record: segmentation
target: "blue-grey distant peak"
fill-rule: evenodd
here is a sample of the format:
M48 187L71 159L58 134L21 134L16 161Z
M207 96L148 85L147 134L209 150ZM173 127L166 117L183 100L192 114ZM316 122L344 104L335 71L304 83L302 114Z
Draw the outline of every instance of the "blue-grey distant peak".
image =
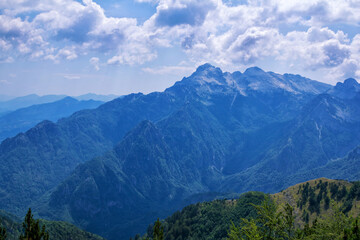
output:
M354 87L355 85L355 87L360 85L354 78L349 78L345 80L343 84L344 86L349 87Z
M347 78L343 83L339 82L333 88L328 91L328 93L339 98L348 99L354 98L356 95L360 93L360 84L353 78Z
M247 69L246 70L244 73L244 74L249 75L255 75L262 74L266 74L266 72L260 68L256 66L252 67L251 67Z

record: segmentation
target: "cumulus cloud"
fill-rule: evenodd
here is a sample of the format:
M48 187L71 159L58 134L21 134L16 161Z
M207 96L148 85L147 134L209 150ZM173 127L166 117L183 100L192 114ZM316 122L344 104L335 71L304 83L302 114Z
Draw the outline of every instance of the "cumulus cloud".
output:
M159 48L181 48L186 54L189 61L195 63L211 61L221 66L249 65L268 57L289 64L301 63L305 69L327 69L335 75L358 74L360 54L360 36L350 37L342 31L331 29L332 24L355 25L360 22L360 2L353 0L344 1L338 0L266 0L248 0L246 4L237 5L220 0L134 0L138 2L151 2L157 5L155 14L143 23L138 23L136 18L107 17L100 5L90 0L77 1L73 0L2 0L0 4L1 11L0 20L0 56L27 56L32 59L44 58L58 62L64 60L73 60L92 51L103 55L106 63L136 65L151 61L157 58ZM142 69L147 72L162 74L172 67L161 69ZM89 62L99 70L99 58L91 58ZM25 17L28 13L36 14L30 18Z
M65 47L61 49L59 49L55 54L54 49L50 49L48 54L44 57L45 59L54 61L55 63L59 63L61 59L71 60L76 59L78 56L76 52L76 47L74 46L68 46L70 47Z
M184 2L178 1L179 2L173 1L162 1L160 5L157 8L157 12L155 17L155 21L157 25L162 26L168 26L172 27L178 25L187 24L192 26L197 25L202 25L206 17L207 13L215 8L214 2L210 1L204 1L196 0L194 1L182 1Z
M33 29L31 23L18 17L13 18L9 16L4 15L0 15L0 50L2 54L5 54L12 50L19 54L24 55L30 54L31 52L36 51L45 47L46 43L41 35L42 31L38 29Z
M326 28L318 28L312 27L305 32L293 31L281 37L278 46L279 55L277 55L277 59L288 61L302 61L304 68L309 68L315 70L322 67L326 68L338 66L343 63L343 61L351 56L351 48L348 40L341 31L336 32L336 33ZM314 33L319 36L318 38L314 37Z
M107 61L107 63L112 65L121 64L133 65L136 64L142 64L146 62L150 61L156 58L157 54L154 52L152 52L147 48L140 45L137 48L135 44L135 46L131 46L131 49L127 49L123 51L120 51L119 54L114 56Z
M99 58L95 57L92 57L89 61L89 63L93 66L96 71L99 71L100 69L99 62Z
M324 61L324 65L328 67L338 66L339 65L343 63L345 59L348 59L350 55L350 50L348 46L341 46L338 42L334 41L330 41L325 44L324 45L322 49L324 54L326 58Z
M331 68L327 76L328 78L332 78L336 79L353 77L360 78L360 34L357 34L353 39L350 45L349 46L350 52L350 56L343 61L342 63L335 67Z
M253 27L246 30L243 34L239 34L236 39L229 47L226 51L228 55L234 63L242 63L247 64L252 63L257 60L264 57L271 55L276 54L276 45L280 37L278 31L274 29L268 29Z
M70 60L77 58L80 55L85 55L90 51L96 51L100 53L110 52L114 55L109 58L114 63L116 58L121 64L132 64L141 63L153 59L156 55L147 43L149 41L147 32L139 37L139 32L144 33L135 18L114 18L106 16L103 9L96 3L91 0L85 0L81 3L76 1L68 0L61 1L53 0L43 1L39 0L33 1L7 1L0 3L4 14L0 15L0 51L4 52L7 51L15 50L17 55L29 55L31 59L40 58L52 60L57 63L63 59ZM26 13L38 11L31 21L26 18L24 20L16 16L19 13L26 15Z
M277 21L291 19L295 19L305 25L312 26L324 26L331 23L346 23L353 24L359 22L360 18L359 11L360 13L358 1L351 0L347 1L337 0L296 0L292 1L282 0L270 0L266 1L254 0L249 0L249 5L273 10L274 15L273 19Z

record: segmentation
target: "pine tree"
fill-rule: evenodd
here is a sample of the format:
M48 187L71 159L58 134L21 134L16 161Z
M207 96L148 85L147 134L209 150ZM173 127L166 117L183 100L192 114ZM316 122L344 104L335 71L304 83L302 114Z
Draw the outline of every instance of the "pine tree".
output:
M355 239L359 240L360 238L360 231L358 223L358 219L355 219L354 224L353 222L352 233L354 237L354 239Z
M33 216L31 212L31 208L29 208L28 212L25 217L23 224L23 234L20 235L19 240L49 240L49 234L47 233L45 229L45 225L43 225L41 231L40 228L39 220L37 220L33 219Z
M241 227L236 227L234 223L232 221L230 227L230 232L228 234L228 240L241 240L243 239L241 235L242 234L241 231Z
M243 218L242 220L242 224L240 227L236 227L233 222L230 228L230 231L228 235L228 240L259 240L263 239L262 233L260 231L254 219L248 220Z
M158 218L154 225L153 232L153 240L164 240L164 227L161 226L161 222L160 222L159 218Z
M6 229L1 226L0 227L0 240L5 240L7 237Z
M279 211L277 211L277 205L268 197L259 205L250 204L256 208L258 215L258 222L261 226L262 236L266 239L272 240L276 239L280 239L285 234L284 227L286 227L282 223L283 216L283 212Z
M286 234L287 239L292 239L295 234L294 219L293 209L290 204L286 203L284 207L284 217L283 221L285 226L284 226Z

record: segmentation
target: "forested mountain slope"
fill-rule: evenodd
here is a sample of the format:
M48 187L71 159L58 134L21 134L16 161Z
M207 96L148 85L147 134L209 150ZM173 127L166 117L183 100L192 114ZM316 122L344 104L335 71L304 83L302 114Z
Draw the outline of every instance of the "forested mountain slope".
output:
M253 190L276 192L300 181L308 180L310 176L320 177L324 168L330 169L332 164L342 158L345 163L347 154L360 145L359 91L355 80L349 79L333 87L296 75L267 72L255 67L244 72L224 73L218 68L206 64L201 66L190 76L185 78L163 92L157 92L146 95L133 94L108 102L93 110L81 111L56 123L44 122L26 132L3 142L0 147L0 171L4 180L0 182L0 206L18 213L31 203L41 217L66 220L110 239L127 239L157 217L163 217L184 206L186 199L192 199L199 194L242 192ZM345 165L344 173L350 171L351 165ZM349 178L354 179L357 173L353 171ZM360 159L351 158L354 163Z
M360 235L360 231L352 235L351 228L359 231L359 226L352 225L359 216L360 190L360 182L350 182L321 178L295 185L278 193L269 195L259 192L250 192L242 194L238 199L225 199L199 203L187 206L161 221L165 240L198 239L238 239L230 237L244 232L248 234L244 239L261 239L260 235L265 234L262 224L257 226L249 224L260 220L267 222L267 227L272 229L271 239L345 239L343 235L349 230L348 239L356 239L356 234ZM152 238L154 234L154 224L150 224L144 237ZM141 239L139 233L134 239ZM290 226L284 224L291 220ZM232 226L237 226L237 233ZM287 211L289 205L292 212ZM327 228L334 224L332 229ZM262 211L263 217L258 211ZM333 238L328 237L334 234Z

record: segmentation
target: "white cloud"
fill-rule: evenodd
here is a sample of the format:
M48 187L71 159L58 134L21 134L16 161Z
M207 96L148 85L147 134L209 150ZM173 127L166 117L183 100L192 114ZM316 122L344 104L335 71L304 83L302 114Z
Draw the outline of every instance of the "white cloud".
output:
M266 1L254 0L249 0L250 5L259 7L272 9L275 17L276 21L282 20L285 21L290 18L300 19L301 23L310 26L324 26L330 23L340 23L355 24L359 22L360 18L360 10L358 1L351 0L347 1L337 0L295 0L291 1L285 0L270 0Z
M353 38L353 39L350 45L349 44L350 52L350 56L346 59L339 65L333 68L331 68L327 76L327 78L331 78L335 80L338 79L336 80L343 78L355 77L360 78L360 33Z
M6 53L13 49L16 49L16 52L22 55L25 55L33 51L43 48L46 44L41 35L42 31L37 29L33 29L31 23L18 17L13 18L9 16L4 15L0 15L0 49L1 53Z
M305 2L297 1L250 1L250 5L229 6L217 1L215 10L210 9L207 13L201 24L166 24L158 26L157 19L162 9L158 6L158 13L146 22L145 26L156 28L155 38L169 46L181 45L192 62L202 62L210 61L221 66L248 65L267 57L271 57L290 66L300 62L304 69L339 69L350 62L354 64L353 52L357 49L350 46L351 40L343 31L334 31L322 26L338 21L349 24L353 24L353 18L349 17L340 19L340 13L348 13L354 17L360 8L354 9L348 4L342 4L335 6L336 1L309 1ZM297 31L281 32L280 24L295 25L312 26L305 31ZM176 1L175 7L179 5L185 9L189 1ZM170 1L162 1L166 9L170 9L167 5Z
M76 74L65 74L63 77L69 80L76 80L81 78L81 76Z
M75 46L69 46L58 50L57 50L56 54L54 49L49 49L48 52L50 54L48 54L44 57L45 59L54 61L55 63L59 63L61 59L71 60L76 59L78 56L76 52L76 50L77 50ZM44 53L40 53L41 55Z
M99 71L100 69L99 62L99 58L95 57L92 57L89 61L89 63L93 66L96 71Z
M135 18L122 18L108 17L100 5L90 0L77 1L71 0L2 0L0 4L2 11L0 18L0 56L27 56L33 59L45 58L56 62L75 59L92 51L102 54L106 63L136 65L151 61L157 58L159 48L181 48L187 54L188 60L195 63L212 61L220 66L228 66L250 65L267 57L291 65L301 63L305 69L327 69L335 75L358 74L360 54L360 35L350 38L342 31L331 30L331 24L341 24L349 26L357 25L360 21L360 2L355 0L266 0L247 0L248 4L237 5L227 4L220 0L135 0L139 2L148 2L157 3L156 13L141 25ZM163 74L169 69L181 71L181 68L168 67L152 69L144 68L145 72ZM89 60L95 69L99 69L99 58L93 58ZM36 15L32 18L17 17L21 13L23 17L30 12Z
M288 61L302 61L305 68L317 69L323 67L325 68L338 66L346 59L350 57L351 51L349 41L344 37L344 33L340 31L336 32L336 33L326 28L314 28L314 27L305 32L294 31L282 36L281 40L278 45L279 54L276 57L281 60ZM314 37L314 33L322 36Z
M150 61L157 58L157 53L154 47L154 43L152 42L150 34L139 27L134 27L129 29L128 33L125 37L124 42L118 46L117 54L111 58L106 62L109 64L125 64L129 65L142 64Z
M158 26L166 26L171 27L184 24L194 26L202 25L209 11L214 10L216 6L215 2L211 0L206 1L196 0L185 0L179 1L165 0L160 2L159 6L157 8L157 12L154 18L155 24Z
M142 45L138 45L138 47L136 44L129 46L132 49L127 49L123 51L120 50L118 55L116 55L111 58L106 62L109 64L128 64L126 65L142 64L146 62L150 61L156 58L157 56L156 52L151 52L148 48Z
M156 3L160 1L158 0L134 0L135 2L144 3Z
M149 47L147 43L147 32L139 37L138 31L143 33L135 18L114 18L106 16L103 9L97 4L91 0L85 0L81 3L69 0L62 1L54 0L36 0L32 2L28 1L19 1L0 3L0 7L4 7L5 14L0 16L0 51L10 50L15 48L18 55L28 55L32 58L38 58L43 57L58 62L62 59L72 60L83 54L87 54L90 51L107 52L116 53L109 58L111 62L118 58L117 62L122 63L136 64L153 59L156 55ZM31 21L27 20L23 20L15 15L19 13L25 14L29 11L40 11Z
M10 83L8 80L0 79L0 85L9 85Z
M9 56L10 57L1 57L0 55L0 63L10 63L14 62L14 59L13 58Z
M11 49L12 45L8 42L2 39L0 39L0 48L2 51L6 51Z
M194 69L194 67L192 66L161 66L163 67L149 68L144 68L142 69L144 72L156 75L173 75L184 74L182 75L190 74Z

